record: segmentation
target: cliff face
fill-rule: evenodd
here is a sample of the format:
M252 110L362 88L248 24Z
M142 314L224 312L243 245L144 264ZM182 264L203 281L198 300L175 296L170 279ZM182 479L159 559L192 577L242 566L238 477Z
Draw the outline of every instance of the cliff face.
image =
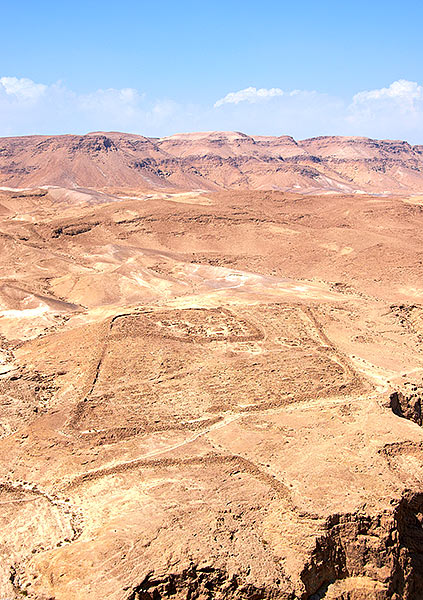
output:
M236 132L221 132L182 134L160 139L112 132L104 133L99 132L80 136L33 136L18 138L1 138L0 143L0 185L15 187L53 185L104 188L122 187L144 189L182 190L249 189L272 189L320 193L325 192L423 193L423 156L421 146L412 146L406 142L363 138L321 137L297 142L292 137L250 136Z
M411 384L407 386L404 385L403 388L392 393L390 397L390 405L394 413L399 416L410 420L422 426L423 422L422 415L423 390L420 386L420 390L416 385Z
M394 507L372 518L363 514L349 514L333 515L327 520L325 533L317 540L316 547L302 573L301 578L306 589L304 597L310 600L321 598L336 598L344 600L359 600L363 598L378 600L413 600L423 596L423 532L422 528L423 494L407 492Z

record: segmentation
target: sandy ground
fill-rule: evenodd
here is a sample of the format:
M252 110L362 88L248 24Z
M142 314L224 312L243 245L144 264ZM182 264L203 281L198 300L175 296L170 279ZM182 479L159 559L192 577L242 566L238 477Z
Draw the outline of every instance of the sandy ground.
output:
M420 406L423 370L423 298L422 211L410 198L383 198L365 195L312 197L276 192L146 194L129 189L111 195L56 189L0 192L0 241L2 266L0 285L0 504L2 508L0 596L59 600L185 598L329 598L419 599L422 546L413 526L421 510L423 442Z

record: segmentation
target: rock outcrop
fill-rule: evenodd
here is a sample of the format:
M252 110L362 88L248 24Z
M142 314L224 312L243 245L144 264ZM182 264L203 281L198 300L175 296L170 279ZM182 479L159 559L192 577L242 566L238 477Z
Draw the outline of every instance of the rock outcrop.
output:
M422 409L423 395L423 390L421 386L418 386L412 383L407 383L402 385L400 389L392 392L390 396L390 406L395 414L414 422L421 426L423 423Z

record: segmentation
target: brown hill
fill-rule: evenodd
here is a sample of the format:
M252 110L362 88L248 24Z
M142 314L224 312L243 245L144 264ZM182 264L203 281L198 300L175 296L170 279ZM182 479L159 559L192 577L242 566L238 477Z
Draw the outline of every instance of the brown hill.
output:
M34 136L0 139L0 185L4 187L24 187L52 185L67 187L85 187L101 189L122 188L168 190L269 189L307 193L343 192L389 193L423 193L423 151L421 146L414 146L402 141L379 140L357 137L319 137L297 142L292 137L250 136L237 132L214 132L179 134L159 139L114 132L94 132L86 135Z

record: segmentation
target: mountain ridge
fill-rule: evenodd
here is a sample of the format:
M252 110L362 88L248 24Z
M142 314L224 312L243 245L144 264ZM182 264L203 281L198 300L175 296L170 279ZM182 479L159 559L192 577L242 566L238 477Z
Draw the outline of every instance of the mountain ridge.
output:
M40 135L0 138L0 185L15 187L54 185L69 187L88 187L102 189L120 187L129 188L190 191L200 189L209 191L231 189L296 191L303 193L354 193L361 192L379 194L423 193L423 146L410 144L402 140L380 140L364 137L338 136L319 136L296 141L292 136L253 136L235 131L213 131L181 133L161 138L157 138L119 132L91 132L86 134Z

